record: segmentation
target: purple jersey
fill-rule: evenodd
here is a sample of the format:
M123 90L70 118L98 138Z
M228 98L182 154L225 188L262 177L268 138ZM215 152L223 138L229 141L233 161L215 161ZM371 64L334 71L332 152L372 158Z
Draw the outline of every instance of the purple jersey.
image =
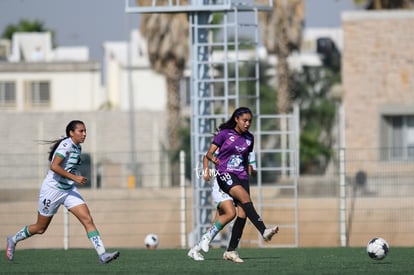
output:
M246 132L242 134L237 133L234 129L223 129L215 136L212 143L219 147L219 153L217 157L220 163L216 166L216 170L220 173L229 172L235 174L238 178L243 179L247 179L248 177L247 169L249 154L253 149L254 143L254 137L250 132Z

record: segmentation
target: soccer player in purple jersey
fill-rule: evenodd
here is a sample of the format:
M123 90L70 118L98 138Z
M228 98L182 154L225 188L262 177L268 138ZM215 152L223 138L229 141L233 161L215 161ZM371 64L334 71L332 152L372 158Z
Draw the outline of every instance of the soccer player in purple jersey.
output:
M213 162L218 173L217 177L217 181L221 189L232 197L237 205L238 215L233 225L231 238L227 249L224 253L223 258L237 263L243 262L236 251L246 222L246 216L251 221L260 233L265 241L270 241L279 230L278 226L268 229L254 207L250 195L250 190L248 178L249 175L248 162L249 153L253 151L254 143L254 137L249 131L252 119L252 113L250 109L246 107L238 107L229 119L218 127L219 132L215 136L206 156L209 161ZM214 156L215 150L219 150L218 156Z
M222 191L218 185L215 175L215 170L210 170L208 166L208 160L204 154L203 159L203 179L208 182L213 177L212 190L211 194L216 207L216 213L211 226L201 238L202 239L191 248L187 255L191 258L197 261L203 261L205 257L201 254L201 250L208 253L211 242L224 227L236 217L236 206L234 205L233 198L228 194ZM254 150L249 155L249 175L256 175L256 160ZM216 150L215 156L219 153Z

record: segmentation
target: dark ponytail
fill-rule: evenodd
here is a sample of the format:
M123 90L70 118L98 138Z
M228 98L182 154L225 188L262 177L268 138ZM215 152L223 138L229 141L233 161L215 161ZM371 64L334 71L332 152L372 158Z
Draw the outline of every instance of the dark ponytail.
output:
M50 147L49 155L48 160L51 161L52 161L52 160L54 153L59 145L61 141L62 141L68 137L65 136L64 138L63 136L59 139L49 141L47 142L53 144Z

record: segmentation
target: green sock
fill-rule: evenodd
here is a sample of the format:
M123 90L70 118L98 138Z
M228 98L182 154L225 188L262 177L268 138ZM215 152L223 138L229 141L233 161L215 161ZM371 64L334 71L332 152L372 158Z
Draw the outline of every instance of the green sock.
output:
M209 232L210 238L212 241L215 237L224 227L217 219L214 224L210 229Z

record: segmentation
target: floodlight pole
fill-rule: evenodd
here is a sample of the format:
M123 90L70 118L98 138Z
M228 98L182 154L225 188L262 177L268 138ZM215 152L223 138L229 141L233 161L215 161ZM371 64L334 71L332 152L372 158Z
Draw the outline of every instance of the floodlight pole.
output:
M136 141L135 118L135 110L133 86L132 73L131 74L132 66L131 60L132 58L132 43L129 30L130 30L130 22L128 15L126 21L127 27L126 25L128 41L127 46L127 72L128 84L129 106L129 124L130 136L129 134L130 140L130 168L129 166L130 173L127 182L127 188L135 188L137 185L137 169L136 148L136 144L135 139Z

